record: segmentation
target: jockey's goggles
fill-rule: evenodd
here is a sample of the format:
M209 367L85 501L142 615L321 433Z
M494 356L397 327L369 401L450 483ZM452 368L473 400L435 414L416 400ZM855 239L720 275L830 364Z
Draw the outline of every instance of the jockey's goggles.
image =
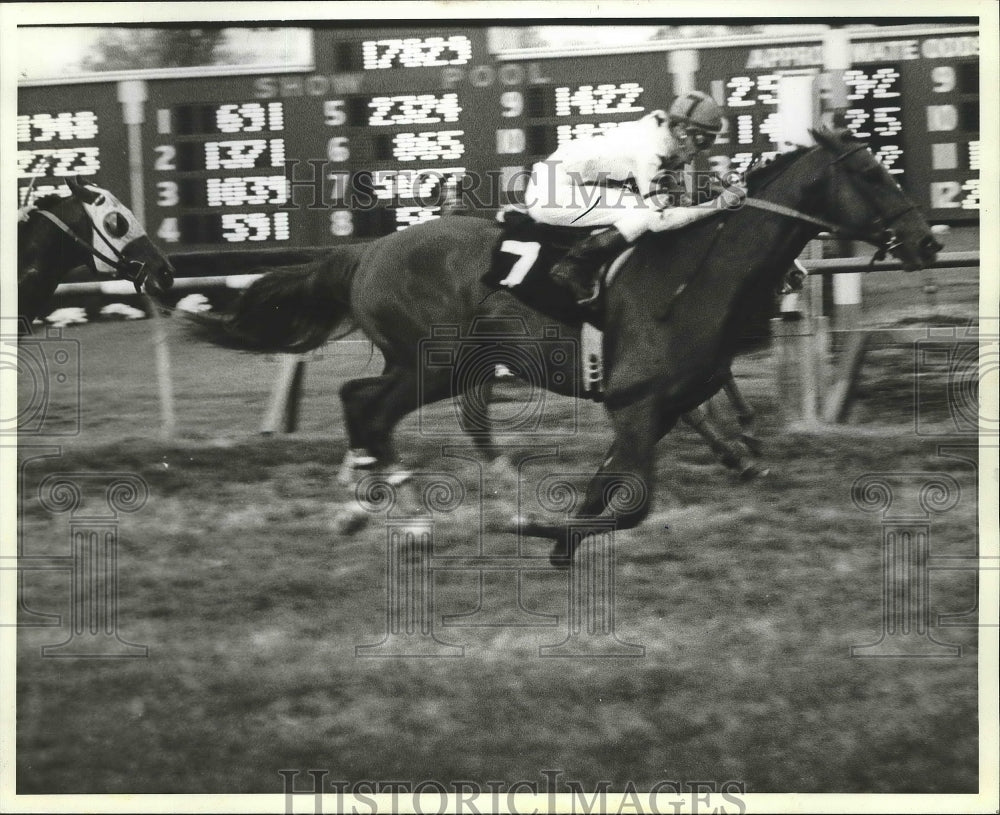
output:
M684 130L686 139L689 139L696 149L701 150L708 148L716 141L716 134L702 130L693 128Z

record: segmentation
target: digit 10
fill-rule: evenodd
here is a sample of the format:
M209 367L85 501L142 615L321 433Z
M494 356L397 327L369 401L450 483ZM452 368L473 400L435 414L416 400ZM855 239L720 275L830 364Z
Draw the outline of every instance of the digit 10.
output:
M523 111L523 95L518 91L508 91L501 94L501 103L503 107L502 116L507 118L518 117Z
M956 74L953 66L939 65L931 69L931 78L934 83L933 91L940 93L950 92L955 89L956 81Z

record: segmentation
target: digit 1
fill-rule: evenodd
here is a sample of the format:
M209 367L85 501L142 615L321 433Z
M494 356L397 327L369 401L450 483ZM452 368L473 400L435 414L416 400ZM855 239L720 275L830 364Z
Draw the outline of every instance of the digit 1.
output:
M172 126L171 109L157 109L157 133L163 135L172 133Z

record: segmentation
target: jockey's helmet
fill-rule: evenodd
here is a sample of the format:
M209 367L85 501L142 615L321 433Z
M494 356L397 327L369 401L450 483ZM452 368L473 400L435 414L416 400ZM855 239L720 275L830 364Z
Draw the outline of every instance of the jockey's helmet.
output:
M720 108L710 96L699 91L691 91L676 97L668 112L670 126L680 125L689 134L698 149L703 149L711 145L722 128L722 114Z

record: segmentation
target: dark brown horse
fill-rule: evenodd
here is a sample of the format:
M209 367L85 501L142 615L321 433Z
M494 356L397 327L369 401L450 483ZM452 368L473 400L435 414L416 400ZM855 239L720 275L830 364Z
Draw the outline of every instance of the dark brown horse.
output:
M771 298L784 273L811 238L823 228L863 240L899 258L908 269L919 269L940 250L926 221L864 145L843 136L818 131L816 145L781 156L748 175L749 198L742 207L677 231L643 235L606 294L604 320L606 404L615 439L574 517L613 519L621 530L637 526L649 513L653 486L654 447L683 414L703 404L724 385L746 321ZM505 293L492 294L480 281L501 236L498 224L483 219L452 217L426 223L366 244L340 248L310 267L266 274L245 292L231 317L202 326L211 340L224 345L260 350L302 352L322 345L334 330L352 321L377 345L386 360L383 375L348 381L341 389L350 448L346 465L391 468L395 459L391 433L401 418L424 404L460 394L483 373L462 371L461 358L499 360L477 352L498 341L480 330L484 320L516 319L528 333L512 340L520 349L504 362L515 374L562 394L576 395L578 376L571 354L548 353L562 338L577 339L579 334L567 325L552 333L553 319L535 313ZM520 532L557 539L553 560L564 563L569 555L564 523L519 519Z
M131 280L137 289L152 295L160 295L172 286L174 268L150 240L132 212L109 192L77 178L66 178L71 196L48 195L37 199L32 206L22 210L18 230L18 315L26 325L42 314L60 282L74 269L84 267L105 276Z

